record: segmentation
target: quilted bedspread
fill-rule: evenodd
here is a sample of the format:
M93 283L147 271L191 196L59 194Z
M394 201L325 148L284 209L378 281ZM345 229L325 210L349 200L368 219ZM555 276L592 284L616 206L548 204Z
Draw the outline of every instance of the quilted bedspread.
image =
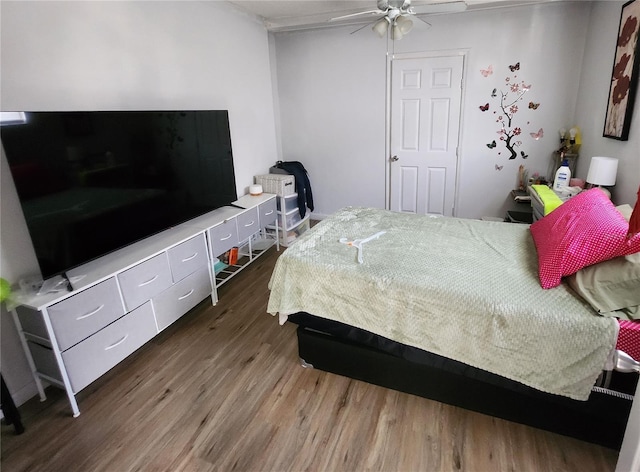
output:
M511 379L545 392L585 400L615 345L618 325L615 319L599 316L565 284L550 290L542 290L537 275L537 255L528 225L442 217L426 217L368 208L345 208L316 225L279 257L269 284L271 291L267 312L286 321L286 315L301 311L355 326L402 343L423 349ZM358 248L343 242L366 238L384 231L361 246L362 264L358 262Z

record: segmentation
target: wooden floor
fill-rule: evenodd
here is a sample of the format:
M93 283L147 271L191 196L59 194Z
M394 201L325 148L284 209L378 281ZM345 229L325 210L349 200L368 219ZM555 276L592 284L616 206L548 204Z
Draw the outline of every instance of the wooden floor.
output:
M272 249L219 290L220 302L214 307L204 302L121 364L79 394L80 417L72 419L66 398L59 389L48 389L49 400L41 404L36 397L20 407L27 432L17 437L10 426L1 426L1 471L209 471L524 471L614 471L617 458L616 451L320 371L300 368L293 325L279 326L276 319L266 314L268 280L278 253Z

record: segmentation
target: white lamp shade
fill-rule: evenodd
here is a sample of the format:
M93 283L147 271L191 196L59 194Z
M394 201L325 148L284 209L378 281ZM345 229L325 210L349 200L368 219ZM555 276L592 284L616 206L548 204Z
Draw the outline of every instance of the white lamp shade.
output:
M385 36L387 32L389 24L387 17L383 17L376 21L372 27L372 30L378 34L381 38Z
M400 16L395 20L395 25L399 28L402 35L406 35L412 29L413 25L413 24L412 20L405 16Z
M400 40L404 36L401 30L397 25L393 25L392 27L391 36L392 40Z
M594 156L591 160L586 182L592 184L602 186L613 186L616 182L618 163L618 159L610 157Z

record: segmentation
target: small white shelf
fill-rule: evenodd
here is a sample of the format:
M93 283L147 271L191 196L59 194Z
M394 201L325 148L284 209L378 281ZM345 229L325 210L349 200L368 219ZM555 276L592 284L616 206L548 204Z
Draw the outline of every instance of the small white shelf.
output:
M238 248L238 256L236 264L229 265L215 274L216 283L216 287L219 287L236 275L243 269L263 254L277 242L274 238L259 237L255 239L251 239L245 244Z

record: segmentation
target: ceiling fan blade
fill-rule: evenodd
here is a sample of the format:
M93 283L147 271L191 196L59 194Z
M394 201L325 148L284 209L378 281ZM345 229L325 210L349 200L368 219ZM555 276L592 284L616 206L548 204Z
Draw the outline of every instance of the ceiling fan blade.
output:
M465 1L454 1L452 2L447 2L426 4L416 5L412 5L409 9L410 12L417 15L423 14L427 14L448 13L465 11L467 9L467 5Z
M360 31L365 28L370 26L377 22L380 19L375 19L375 20L369 23L367 23L359 28L351 32L350 34L354 34Z
M385 14L386 12L382 10L368 10L370 11L365 11L336 17L329 19L330 23L332 21L336 21L363 15L372 14L370 15L377 14Z
M414 16L414 17L430 27L432 26L431 23L428 22L419 16L415 15Z

